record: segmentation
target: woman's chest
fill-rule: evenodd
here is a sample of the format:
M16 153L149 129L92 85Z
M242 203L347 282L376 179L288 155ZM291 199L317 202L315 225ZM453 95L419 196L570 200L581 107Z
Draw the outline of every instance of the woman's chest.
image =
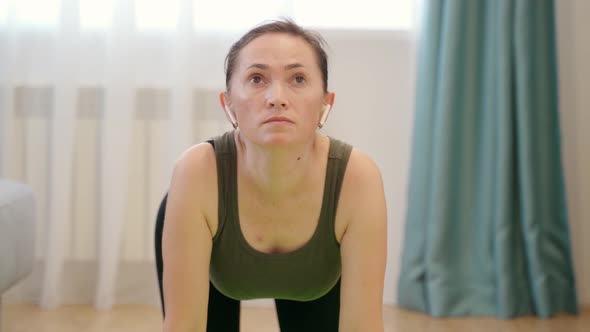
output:
M334 236L339 243L345 228L343 221L346 218L335 216L327 210L322 215L323 197L323 190L320 188L305 195L301 195L279 203L270 200L258 199L253 195L243 192L239 193L238 200L239 229L247 243L256 250L267 253L282 253L294 251L302 247L310 241L316 232L320 231L320 227L326 226L318 223L334 223Z

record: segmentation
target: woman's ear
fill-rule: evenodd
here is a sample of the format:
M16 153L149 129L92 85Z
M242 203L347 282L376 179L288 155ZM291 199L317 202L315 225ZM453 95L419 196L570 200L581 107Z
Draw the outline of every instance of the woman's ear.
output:
M333 106L334 101L335 97L335 92L331 92L326 95L326 97L324 101L324 108L319 122L318 125L319 128L322 128L324 125Z
M236 127L237 129L238 124L236 120L236 118L235 113L232 112L230 107L231 103L229 97L226 92L221 92L219 96L220 102L224 112L226 116L231 123L235 130Z
M328 104L332 106L333 106L335 99L335 93L333 92L328 92L324 98L324 104Z

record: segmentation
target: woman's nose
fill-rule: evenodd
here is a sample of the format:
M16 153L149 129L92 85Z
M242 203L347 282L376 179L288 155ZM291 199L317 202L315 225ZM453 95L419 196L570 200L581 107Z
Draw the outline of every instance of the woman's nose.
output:
M281 84L282 83L277 82L273 82L268 88L267 97L267 106L271 108L287 108L287 100L284 94L284 89Z

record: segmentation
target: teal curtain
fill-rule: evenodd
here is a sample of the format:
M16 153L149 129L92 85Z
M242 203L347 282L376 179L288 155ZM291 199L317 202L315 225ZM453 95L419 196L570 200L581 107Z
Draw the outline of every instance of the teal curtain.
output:
M558 88L554 7L552 0L426 0L418 54L418 73L416 107L402 266L398 287L398 304L403 307L424 312L436 317L447 316L480 315L504 318L532 314L547 318L557 312L578 313L569 233L563 172L561 162L558 104Z

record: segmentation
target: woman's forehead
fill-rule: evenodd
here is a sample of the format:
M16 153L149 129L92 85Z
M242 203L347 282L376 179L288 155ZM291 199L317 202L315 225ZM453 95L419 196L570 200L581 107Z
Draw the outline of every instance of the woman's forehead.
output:
M245 70L255 64L265 65L269 67L281 66L288 66L297 63L303 65L303 67L317 66L314 52L311 46L301 37L283 33L268 33L254 39L241 50L238 59L238 65L241 70Z

